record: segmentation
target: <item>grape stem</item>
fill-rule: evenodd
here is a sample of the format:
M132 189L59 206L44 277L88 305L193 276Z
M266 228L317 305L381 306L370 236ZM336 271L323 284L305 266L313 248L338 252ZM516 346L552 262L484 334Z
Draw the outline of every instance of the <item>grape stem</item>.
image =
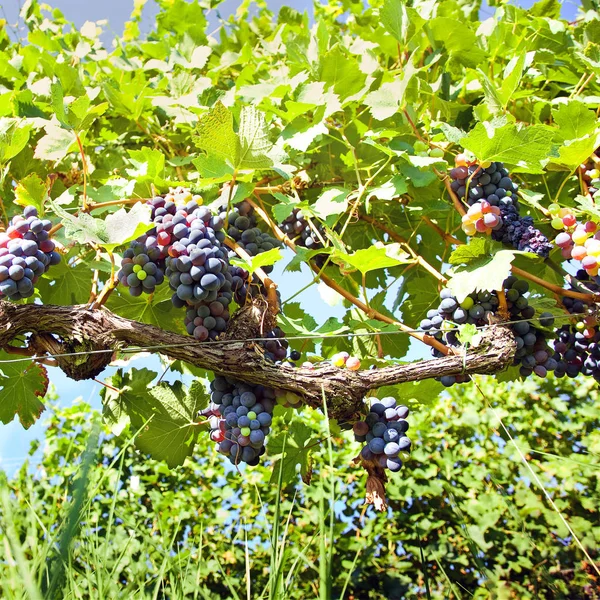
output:
M404 238L396 233L392 229L368 215L360 214L358 218L371 224L385 233L393 240L398 243L401 244L420 266L426 270L441 282L445 284L448 280L448 279L412 249Z
M512 272L522 278L530 281L560 296L566 296L581 300L590 304L600 301L600 296L592 293L584 293L571 290L567 290L557 285L550 283L515 266L511 266ZM466 243L445 232L428 218L423 216L423 220L435 230L444 240L456 245L463 245Z
M509 311L508 309L506 296L504 290L500 289L495 291L498 297L499 303L499 313L503 320L508 320L509 316Z
M463 204L455 193L451 187L451 181L447 174L440 173L437 169L433 168L433 170L436 174L443 182L454 205L456 210L458 211L461 216L465 216L466 212Z
M83 145L80 138L79 133L75 132L76 139L79 149L81 155L83 171L83 210L87 212L87 185L88 171L87 162L84 151Z
M100 295L94 302L91 307L92 309L101 307L105 304L109 297L117 286L118 281L116 277L116 269L114 257L113 252L107 251L111 264L111 272L109 280L106 283Z
M320 275L321 281L363 312L369 317L397 327L416 339L436 349L445 355L451 353L450 348L446 346L431 336L416 331L402 323L391 318L368 306L342 287L330 277L324 274L318 266L311 262L310 265L314 272ZM266 211L255 203L251 198L246 198L247 202L252 205L257 213L273 231L275 237L287 245L292 251L296 252L296 245L273 221Z
M279 311L279 305L277 297L277 286L273 280L266 274L262 268L257 268L254 272L263 284L267 293L267 300L271 313L275 316ZM252 257L234 240L228 236L224 240L225 244L247 263L252 264Z

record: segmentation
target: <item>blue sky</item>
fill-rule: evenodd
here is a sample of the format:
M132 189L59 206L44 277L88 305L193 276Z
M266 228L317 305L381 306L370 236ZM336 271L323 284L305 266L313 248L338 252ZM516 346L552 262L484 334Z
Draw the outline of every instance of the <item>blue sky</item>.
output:
M60 10L79 27L86 21L93 21L105 19L109 21L108 32L119 35L123 29L123 24L129 17L133 3L128 0L52 0L48 3ZM11 473L19 466L32 440L43 436L43 427L40 422L25 433L18 422L14 422L7 426L0 424L0 467ZM100 385L94 382L75 382L66 378L59 369L50 369L50 378L60 393L60 403L70 404L80 397L100 408L99 393ZM320 324L331 316L340 317L345 313L341 306L331 307L324 303L314 285L296 299ZM275 267L274 278L284 292L284 300L309 283L312 276L305 268L301 274L283 273L283 267L287 261L283 261ZM17 22L20 0L7 0L0 4L0 14L11 23ZM312 0L267 0L271 9L276 10L285 4L291 4L298 10L312 10ZM144 10L142 24L143 31L150 31L156 12L156 5L150 0ZM563 3L563 17L573 19L579 3L572 1ZM225 16L239 5L239 0L225 0L219 10ZM409 359L425 358L429 353L414 346ZM144 366L160 371L161 367L157 358L153 357L146 362ZM518 2L521 6L532 6L533 0ZM488 16L492 11L487 7L482 10L482 17ZM216 13L210 17L213 25L217 23ZM111 374L111 369L102 374L103 378ZM104 39L107 43L113 35L108 34Z

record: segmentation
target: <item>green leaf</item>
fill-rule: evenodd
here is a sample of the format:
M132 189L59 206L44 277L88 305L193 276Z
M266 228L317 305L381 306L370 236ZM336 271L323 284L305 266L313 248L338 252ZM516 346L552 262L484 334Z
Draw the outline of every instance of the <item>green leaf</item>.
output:
M477 291L488 291L490 292L501 289L504 281L510 274L511 269L511 265L517 254L529 254L521 252L506 250L501 250L490 256L480 258L470 261L468 266L453 276L447 284L457 298L460 303L471 293Z
M526 64L533 63L535 52L529 53L521 53L510 60L504 69L501 87L499 91L499 95L503 107L507 106L513 95L518 88L521 81Z
M84 260L72 261L78 255L73 252L63 258L59 264L52 267L51 271L39 280L36 286L46 303L58 305L74 305L87 303L90 296L92 284L92 272L89 265Z
M277 482L279 478L279 473L282 469L282 483L288 483L294 481L296 477L296 466L300 465L301 474L305 475L308 465L309 452L312 440L312 430L301 422L294 418L289 429L276 436L270 436L267 443L267 451L270 456L281 455L284 449L285 442L285 451L283 455L275 464L271 476L271 482Z
M291 261L285 266L285 271L294 272L298 272L302 263L307 263L316 256L321 255L330 255L333 251L332 247L309 250L300 246L296 246L296 254L293 256Z
M295 206L300 202L298 198L285 195L277 191L273 196L279 201L273 207L273 214L277 223L280 223L286 219L292 212Z
M100 391L103 407L103 416L110 426L113 433L118 436L130 422L129 407L134 405L137 397L147 394L148 387L158 374L146 368L141 369L133 368L127 373L120 369L106 381L115 389L104 387Z
M321 60L320 69L320 79L337 94L343 99L353 95L362 90L365 84L366 76L360 69L358 62L353 56L346 56L338 45L337 45L324 55Z
M230 179L234 172L234 168L222 158L212 155L210 156L202 156L198 157L192 161L199 173L201 178L208 179L221 180L225 181Z
M379 200L386 200L390 201L403 195L408 192L408 186L404 177L397 175L394 176L388 181L372 189L368 193L368 198L375 198Z
M15 360L15 356L0 351L0 421L5 424L10 423L17 414L22 425L26 430L37 420L45 408L42 400L48 390L48 378L46 369L41 365L31 362L2 363L1 361Z
M39 139L35 149L34 157L38 159L60 162L73 148L76 143L76 138L74 132L65 129L50 123L45 126L46 135Z
M481 49L477 36L470 28L468 22L458 20L443 16L439 16L427 22L427 26L431 31L434 38L443 44L454 59L470 67L475 67L486 59L486 53Z
M29 141L31 129L31 125L27 124L24 120L2 117L0 119L0 165L3 165L20 153L25 147Z
M136 428L148 423L136 438L136 445L141 451L149 454L157 460L164 460L171 469L184 463L185 458L192 454L198 433L197 420L201 404L199 395L195 393L191 395L186 394L180 381L170 384L163 382L151 388L147 396L143 395L137 399L134 405L129 407L132 426Z
M393 116L400 108L404 107L406 103L405 98L406 91L413 77L418 71L413 62L416 52L415 50L408 59L400 77L396 78L393 82L383 83L379 89L369 93L365 98L365 105L369 106L370 111L374 118L381 121Z
M479 334L478 328L473 324L467 323L458 326L457 335L458 339L462 345L468 345L472 343L474 338Z
M51 84L51 105L57 119L63 128L68 129L72 129L72 126L70 122L68 110L64 104L64 94L62 85L60 81L56 81Z
M180 380L171 384L164 382L150 386L157 373L144 369L140 370L133 368L130 373L124 374L120 369L110 382L118 391L107 388L102 393L105 417L120 431L128 420L134 432L141 429L135 440L136 445L141 451L149 454L157 460L164 460L170 468L180 465L193 451L198 431L197 423L199 410L206 399L195 386L193 393L187 394Z
M574 200L579 207L579 209L589 215L600 219L600 208L596 205L594 201L589 198L589 196L577 195Z
M418 12L414 8L408 7L404 1L400 0L385 0L383 7L380 10L381 24L402 44L407 44L416 32L422 29L425 20L420 17Z
M252 274L259 268L266 266L272 265L283 258L280 248L273 248L270 250L251 257L251 263L241 258L231 258L230 260L234 265L239 266L247 270Z
M410 264L413 260L410 255L402 250L400 244L396 243L385 245L380 243L372 246L366 249L361 249L352 254L348 254L344 252L337 250L333 253L332 258L338 264L346 263L364 274L376 269L388 268L403 264Z
M44 203L47 197L47 185L36 173L32 173L19 182L15 189L15 202L22 206L34 206L40 215L44 215Z
M196 130L196 134L193 139L199 149L205 151L209 156L213 156L228 162L233 168L237 167L240 150L240 145L238 137L234 130L233 123L233 115L219 100L215 106L202 116L199 120Z
M328 189L321 194L314 205L311 208L313 213L318 217L324 220L329 216L343 214L347 209L348 202L347 199L349 192L342 188L334 188L336 187Z
M464 148L471 151L480 161L499 161L514 165L519 172L541 173L551 151L553 134L553 130L544 125L519 126L512 124L501 124L490 122L477 124L466 137L462 138L461 142Z
M453 265L468 264L481 257L490 255L493 252L502 248L501 244L493 242L486 238L477 236L471 238L467 244L457 246L448 259L449 264Z
M136 203L130 211L123 208L114 213L109 214L104 220L97 219L86 213L75 216L71 215L54 202L49 202L56 214L61 217L67 237L81 244L96 244L110 251L117 247L137 238L154 226L150 221L151 208L144 203Z
M239 169L266 169L284 160L285 155L278 150L269 139L269 132L264 115L253 106L247 106L242 109L240 116L239 139L239 155L235 165Z
M122 317L156 326L162 329L181 333L185 333L182 320L179 314L175 311L171 301L172 291L167 283L163 283L152 295L144 294L137 297L132 297L126 289L119 287L110 297L107 303L109 309Z
M129 150L130 161L135 169L127 169L127 173L131 176L142 180L147 179L151 181L159 181L164 177L165 161L165 156L161 151L147 147L140 150Z

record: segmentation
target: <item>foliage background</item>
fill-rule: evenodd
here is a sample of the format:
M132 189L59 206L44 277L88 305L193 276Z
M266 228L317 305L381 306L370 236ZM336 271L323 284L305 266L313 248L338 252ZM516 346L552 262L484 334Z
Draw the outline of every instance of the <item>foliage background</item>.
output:
M347 583L345 598L542 598L597 598L595 583L556 512L548 505L531 477L531 466L590 552L596 555L600 533L597 508L600 443L599 393L589 382L568 380L502 385L482 378L479 391L474 387L456 388L416 415L411 426L416 449L409 467L387 485L391 508L386 515L363 510L364 478L350 463L360 448L347 433L333 435L333 459L330 464L326 442L314 448L312 485L299 481L280 488L273 481L270 463L238 473L226 467L203 437L195 455L176 471L138 453L126 439L118 440L102 429L100 449L90 438L101 418L85 401L51 412L41 462L25 463L12 480L1 479L0 541L4 543L5 557L0 563L0 588L5 598L22 598L22 573L14 550L21 547L28 575L42 589L54 566L54 547L73 504L74 490L84 483L81 529L74 532L62 597L157 597L220 598L246 595L246 568L250 568L251 598L258 598L269 582L272 546L285 552L284 579L293 571L295 578L284 595L265 597L320 598L319 560L321 539L332 549L331 569L332 597L337 598ZM302 422L321 434L326 426L318 412L305 410ZM81 467L86 447L92 452L91 469L82 483ZM527 458L527 468L500 424L500 418ZM332 506L335 517L332 533L320 521ZM280 538L271 546L274 523L281 522ZM286 427L282 416L277 429Z
M308 487L292 476L282 486L272 479L272 464L239 474L224 468L201 442L195 455L177 472L140 455L103 430L100 454L84 452L98 415L85 403L56 411L47 431L41 463L32 477L26 466L4 486L1 539L6 552L0 584L6 597L20 597L25 593L110 596L119 593L156 596L222 597L233 590L243 596L249 565L254 595L268 587L273 547L289 551L288 569L298 566L297 584L289 594L299 598L327 595L328 578L320 566L331 568L333 595L339 595L350 573L347 591L358 597L399 598L407 596L594 597L594 581L558 517L529 478L534 469L589 551L598 553L598 393L587 383L550 380L541 384L482 382L480 387L458 388L438 399L435 383L395 390L407 400L428 398L428 403L413 402L415 451L410 465L387 488L394 511L385 517L359 516L364 495L362 476L349 464L359 449L332 423L334 454L330 462L328 444L315 444L310 464L314 484ZM14 45L4 28L0 34L2 88L0 115L26 123L29 143L12 160L2 179L4 199L40 194L40 184L50 172L61 171L51 195L72 210L81 191L81 173L73 135L52 121L54 102L48 93L51 76L60 79L66 97L89 95L95 108L109 103L83 137L91 164L90 196L97 201L148 193L178 179L179 170L198 171L208 180L207 199L215 199L215 186L232 175L221 166L188 156L189 138L198 116L218 98L256 104L278 121L292 158L301 164L308 150L318 175L335 174L351 186L356 171L372 173L388 130L399 138L413 137L410 126L395 114L386 68L393 67L399 49L372 13L365 18L358 3L343 1L319 10L321 21L330 25L345 10L351 14L347 27L330 36L325 26L308 36L302 16L287 10L286 41L277 38L265 10L251 25L232 26L209 57L194 50L207 47L202 13L179 1L167 2L151 38L138 41L139 13L128 22L123 41L108 59L94 27L70 31L60 12L46 22L37 3L27 3L28 45ZM531 14L509 6L502 13L508 21L489 29L477 50L463 46L477 26L479 3L446 1L440 18L471 21L470 27L455 30L448 40L435 39L445 69L423 69L404 89L412 109L427 121L433 87L442 71L455 79L451 95L439 99L437 117L450 121L462 116L464 127L501 112L533 124L548 116L564 87L571 90L597 55L579 57L573 48L586 37L597 40L597 18L573 33L560 28L558 2L541 2ZM421 200L410 207L455 226L447 204L439 202L442 185L417 160L400 154L395 164L398 189L379 188L375 213L410 235L414 216L387 202L404 189ZM475 67L504 52L503 61L534 50L543 76L529 72L502 108ZM80 261L56 271L39 291L47 303L85 302L90 292L90 262ZM282 112L278 102L282 94L295 93L289 77L308 67L315 82L324 77L347 105L344 110L325 92L311 107L323 120L318 131L301 115L309 96L299 96ZM115 311L177 330L181 325L159 295L147 306L118 292L109 304ZM296 431L328 439L330 431L317 413L305 410L294 420ZM357 63L373 75L374 93L365 112L348 99L363 79ZM422 273L410 279L409 291L431 303L437 294L437 284ZM288 307L289 331L314 330L309 312L301 305ZM369 246L375 233L361 223L352 230L353 247ZM292 512L285 542L277 534L271 547L266 531ZM409 300L402 307L403 319L415 324L425 307ZM443 250L441 242L416 244L420 253L433 261ZM375 327L348 310L343 324L351 330ZM340 129L336 111L346 120L348 143L323 131ZM289 412L279 413L279 440L292 425ZM559 169L548 174L550 189L558 189L566 173ZM559 199L570 204L578 184L570 180ZM505 431L516 437L530 467L520 461ZM406 355L407 341L385 347L396 358ZM368 289L378 290L389 283L371 272ZM375 297L372 302L392 313L394 300ZM289 71L274 71L282 54L290 55ZM363 36L351 51L344 36L350 32ZM371 345L357 343L354 352L373 356ZM343 347L331 341L318 348L327 354ZM529 183L539 192L547 182L532 176ZM374 118L381 126L376 135L365 135ZM388 290L393 297L406 300L398 286ZM592 106L597 103L591 90L582 100ZM336 516L332 532L328 529L328 509ZM15 191L13 182L28 179L28 185ZM500 67L489 75L500 86ZM107 274L106 256L95 267ZM351 149L366 137L357 157ZM326 158L333 155L340 161L332 168ZM382 39L381 54L369 52ZM528 265L551 278L542 265ZM340 64L344 79L335 79Z

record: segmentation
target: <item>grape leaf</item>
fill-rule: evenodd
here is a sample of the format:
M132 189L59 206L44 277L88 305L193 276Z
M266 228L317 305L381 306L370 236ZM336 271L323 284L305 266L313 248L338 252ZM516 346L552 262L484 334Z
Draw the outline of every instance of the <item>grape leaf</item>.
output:
M240 116L239 139L239 155L235 165L238 169L262 169L269 168L285 159L285 155L269 140L269 134L264 115L253 106L247 106L242 109Z
M71 253L62 259L58 265L52 267L51 271L40 279L36 285L45 302L58 305L76 305L88 302L92 285L92 272L89 265L80 260L73 264L70 260L76 257L77 253Z
M501 244L493 242L485 237L477 236L470 239L468 244L460 245L453 251L448 260L450 265L468 264L481 257L490 255L493 252L502 248Z
M5 164L21 152L28 142L30 137L31 125L27 124L22 120L13 118L1 117L0 120L0 165Z
M277 191L274 196L279 202L273 206L273 214L277 223L280 223L288 217L292 213L293 209L300 201L295 197L285 195Z
M38 140L35 150L34 157L38 159L60 162L72 149L76 142L76 138L73 132L60 127L52 123L48 123L45 127L46 135Z
M17 414L22 425L26 430L37 420L45 408L42 400L48 390L48 378L46 369L41 365L30 362L1 363L1 361L15 360L15 356L0 351L0 421L5 424L10 423Z
M515 171L534 173L542 173L545 164L551 152L554 133L552 129L544 125L518 126L510 123L504 124L489 122L477 124L461 141L464 148L471 151L481 161L498 161L507 163L516 167Z
M32 173L18 183L15 189L15 202L22 206L34 206L41 217L44 213L44 203L47 196L47 185L36 173Z
M511 270L511 265L517 254L530 254L522 252L507 250L500 250L491 256L475 259L469 262L469 265L459 272L455 273L448 283L447 287L449 287L455 295L460 303L471 293L477 291L488 291L490 292L501 289L504 281L509 275Z
M556 131L556 138L562 140L572 140L583 137L596 132L598 126L597 119L595 112L585 106L582 102L573 99L552 110L552 115L555 122L558 127Z
M128 407L135 404L137 398L147 393L148 387L158 374L146 368L141 369L133 368L125 374L121 368L113 375L106 380L113 388L103 387L100 392L103 406L103 416L110 426L112 432L116 435L120 435L130 422Z
M272 265L282 259L283 259L280 248L272 248L272 249L252 257L250 262L242 258L237 257L233 257L230 259L231 263L247 270L250 274L254 273L257 269L267 266Z
M182 333L186 333L180 317L173 308L171 301L172 291L167 282L156 289L154 293L150 295L146 294L136 297L131 296L128 291L119 286L111 295L107 303L109 309L122 317L154 325L166 330Z
M331 215L338 215L345 212L348 204L347 199L349 191L336 187L328 189L321 194L314 205L311 207L314 214L318 217L324 220Z
M410 264L413 260L410 255L401 250L400 244L396 243L385 245L380 243L365 249L361 249L352 254L348 254L337 249L332 256L332 260L339 264L346 263L364 274L377 269L387 268L403 264Z
M270 456L283 455L277 461L274 466L270 481L273 483L278 481L280 469L282 471L282 483L288 483L296 480L296 466L300 466L301 475L305 475L307 470L310 448L312 440L312 430L301 422L294 418L288 430L281 433L275 436L270 436L267 442L267 449Z
M226 161L233 167L237 165L239 154L239 140L233 126L233 114L219 100L215 106L200 118L196 130L196 134L193 138L198 148L205 151L210 156L214 156Z
M323 55L320 65L320 79L338 95L342 98L346 98L355 94L363 89L366 79L366 75L360 69L358 62L354 57L345 55L337 44L330 51Z
M157 374L147 369L133 369L124 375L121 369L111 378L111 385L119 391L105 387L101 394L104 407L104 416L116 428L116 432L120 433L128 421L134 431L140 430L135 440L136 446L143 452L150 454L157 460L164 460L170 468L180 465L192 453L198 432L197 421L197 414L202 405L206 405L206 394L201 393L197 385L191 393L187 393L182 383L178 381L171 384L164 382L151 386Z
M380 16L383 26L393 35L396 40L402 44L407 44L416 32L421 30L425 21L414 8L408 7L405 3L398 0L385 0L383 7L380 10Z
M133 240L139 237L154 226L150 219L151 208L144 203L137 203L128 212L123 208L114 213L109 214L104 220L97 219L86 213L74 216L67 212L54 202L49 202L56 214L61 217L67 237L81 244L91 243L96 244L110 251L121 245Z

